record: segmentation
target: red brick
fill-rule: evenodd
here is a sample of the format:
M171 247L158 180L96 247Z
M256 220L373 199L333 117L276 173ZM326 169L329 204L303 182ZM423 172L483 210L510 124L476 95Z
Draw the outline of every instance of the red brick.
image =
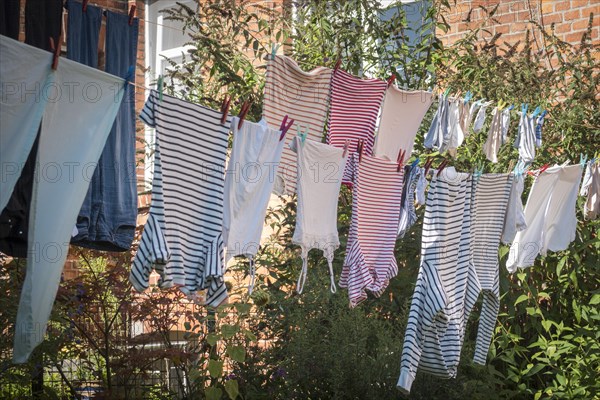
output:
M545 24L558 23L563 21L563 14L561 13L555 13L553 14L544 15L543 17L543 21Z
M554 12L554 0L542 0L542 13L545 14L549 14Z
M500 33L504 34L509 33L510 29L510 25L506 24L504 25L496 25L494 28L494 33Z
M566 23L561 23L556 25L555 28L555 32L560 34L561 33L567 33L571 32L572 26L572 24L568 22L564 22Z
M582 35L583 34L579 32L577 33L572 33L565 35L563 40L569 43L573 44L577 44L581 42Z
M597 4L592 6L586 7L580 9L582 18L583 17L589 17L590 14L593 13L595 17L600 16L600 4ZM596 0L591 0L594 1L598 1Z
M587 29L589 21L588 19L583 19L573 22L572 27L573 31L582 31Z
M570 11L568 11L564 13L564 20L567 21L572 21L580 18L581 16L581 10L579 9L573 9Z
M566 11L571 9L571 6L569 2L567 1L554 1L554 11Z

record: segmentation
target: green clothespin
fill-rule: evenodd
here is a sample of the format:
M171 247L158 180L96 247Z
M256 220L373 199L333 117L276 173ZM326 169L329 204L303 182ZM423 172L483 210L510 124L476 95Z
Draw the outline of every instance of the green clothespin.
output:
M581 153L580 154L580 165L583 166L586 164L588 158L587 155L585 155Z
M274 60L276 56L277 51L280 46L279 44L273 43L272 42L271 51L271 59Z
M450 88L447 88L444 93L444 97L448 96L449 92L450 92Z
M302 128L301 130L301 124L298 124L297 129L297 135L302 141L304 143L306 139L308 133L308 129L305 125L303 130Z
M159 93L159 101L162 102L163 96L163 76L161 75L159 75L157 83L157 89Z

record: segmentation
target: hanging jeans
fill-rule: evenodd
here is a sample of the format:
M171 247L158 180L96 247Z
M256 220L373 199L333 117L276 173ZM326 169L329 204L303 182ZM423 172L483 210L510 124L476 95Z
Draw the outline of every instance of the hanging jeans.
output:
M20 0L3 0L0 6L0 35L8 36L13 39L17 40L19 35L20 11Z
M11 196L3 205L0 217L0 251L14 257L26 257L27 253L30 205L32 193L34 169L37 155L38 141L34 135L33 144L28 147L29 154L19 168L18 180L11 187L10 191L2 194ZM57 41L61 31L62 21L62 0L30 0L26 2L25 15L25 21L26 43L45 50L50 50L50 37ZM23 97L25 101L30 102L36 95L39 100L39 92L29 92L33 88L21 86L17 95ZM25 82L34 82L28 79L14 80L10 81L8 77L3 79L9 92ZM34 119L28 119L26 129L29 129L29 125ZM38 100L35 108L43 105ZM2 120L2 129L5 129L5 120ZM29 140L29 136L20 138L25 141ZM34 111L29 117L36 115ZM17 16L17 31L19 21ZM5 58L5 52L0 57ZM8 7L8 2L3 7ZM9 151L5 146L4 150ZM23 58L14 58L18 60ZM37 129L39 128L39 119Z
M137 214L137 201L135 147L135 107L134 87L126 84L124 98L90 183L88 192L77 219L77 235L72 238L72 243L79 246L100 250L113 251L129 251L134 237ZM137 54L138 26L138 18L134 19L131 27L127 15L107 11L106 34L106 72L122 77L127 76L131 66L135 66ZM90 13L90 5L86 10Z
M82 9L82 3L74 0L68 0L65 7L68 9L67 32L67 57L70 59L94 68L98 68L98 47L101 24L102 24L102 9L96 6L88 5L84 13Z
M61 57L56 71L51 70L52 57L49 53L4 37L0 37L0 64L2 95L0 106L0 117L2 121L0 169L3 173L0 190L0 207L4 206L11 188L16 182L21 163L30 152L40 119L42 119L32 192L27 257L27 271L21 295L15 330L13 358L15 363L25 363L32 351L44 338L47 323L60 281L62 269L67 256L70 236L89 184L87 168L97 162L122 100L124 83L122 79ZM9 83L16 83L19 90L8 93L5 89ZM9 175L4 172L11 169L17 171Z

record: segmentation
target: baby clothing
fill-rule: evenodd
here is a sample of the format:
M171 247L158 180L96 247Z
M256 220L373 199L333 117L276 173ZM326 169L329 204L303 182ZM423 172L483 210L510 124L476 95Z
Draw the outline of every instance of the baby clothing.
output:
M407 160L412 152L416 135L424 117L431 105L432 101L432 93L424 91L405 91L397 88L392 84L387 90L385 96L378 133L375 140L374 154L379 157L387 156L391 160L396 160L401 149L405 151Z
M447 96L441 95L438 100L438 107L434 116L430 127L424 139L424 147L430 149L439 149L442 147L444 140L448 133L448 127L447 123L449 104L449 100Z
M600 164L597 162L589 162L587 165L585 174L580 192L580 196L586 196L586 200L584 204L584 218L589 220L598 218L600 214Z
M159 287L164 288L178 286L187 295L192 296L199 290L207 289L206 304L215 307L228 298L223 278L224 271L223 256L223 234L224 173L229 131L229 121L225 124L219 123L223 113L164 94L161 101L157 92L153 89L139 117L148 125L156 128L156 142L150 213L142 235L129 278L136 291L143 291L148 288L150 275L153 269L160 274Z
M284 140L280 140L281 131L270 128L263 118L258 124L245 120L238 131L239 117L232 117L231 128L233 132L233 146L226 173L224 195L223 238L226 249L225 264L234 256L243 255L249 258L251 282L249 292L252 292L254 280L254 258L259 249L266 212L284 145Z
M522 195L524 188L524 175L520 173L514 175L514 179L512 181L508 206L505 219L503 231L501 239L502 243L507 244L511 244L513 241L518 231L524 230L527 226L524 213L522 201Z
M494 163L498 163L497 154L501 146L505 142L506 138L507 127L505 119L505 113L496 107L492 112L492 119L488 133L487 139L483 146L484 152L488 160Z
M531 188L525 209L525 216L527 228L517 233L510 249L507 265L509 272L513 273L519 268L525 268L533 265L538 254L545 255L547 251L559 251L567 249L568 245L575 239L577 222L576 213L576 202L583 169L581 165L574 165L570 166L556 166L549 168L537 176Z
M398 164L387 159L363 155L361 162L356 152L352 161L356 165L353 169L352 216L345 259L339 285L341 287L348 288L350 306L354 307L367 298L366 290L370 291L374 296L379 297L387 287L390 279L397 275L398 269L394 251L400 212L404 170L397 171Z
M518 131L514 146L514 147L518 149L519 155L519 160L527 164L532 163L535 157L537 144L536 146L535 120L533 116L527 115L526 110L523 109L520 116Z
M478 281L476 269L472 260L471 220L472 216L471 206L473 199L472 177L468 174L455 172L454 168L447 167L439 177L435 174L430 184L423 225L421 263L411 304L401 360L401 370L397 386L403 393L409 393L418 368L429 373L447 378L456 376L466 325L472 306L476 301L481 288Z
M424 169L417 166L413 167L407 166L405 169L405 173L404 186L402 195L400 217L399 219L398 238L403 238L408 230L417 222L417 216L415 208L415 200L420 204L424 204L424 201L420 202L420 196L415 192L419 192L418 187L424 191L424 186L418 182L425 180Z
M458 99L451 99L448 110L447 117L447 123L448 129L447 136L445 136L442 145L439 150L441 154L447 152L453 157L455 156L457 150L463 142L465 137L465 132L461 123L461 114L462 100Z
M338 200L342 177L346 161L343 150L332 146L307 139L302 139L295 137L292 143L293 149L298 153L298 199L296 225L291 242L300 245L303 264L297 287L297 292L302 293L307 274L308 252L312 249L322 250L329 266L330 278L330 291L335 294L336 289L332 264L335 250L340 246L337 228L337 212Z
M307 138L316 141L321 141L327 113L329 101L332 70L325 67L319 67L307 72L303 71L293 59L282 55L277 55L274 59L270 59L267 65L263 115L270 126L279 128L285 115L296 122L289 130L294 133L300 128L307 131ZM287 134L274 189L274 193L282 195L293 195L296 190L296 155L289 147L294 136Z
M480 105L478 109L477 114L473 123L473 130L475 133L479 133L482 129L484 125L486 116L486 111L488 107L493 103L490 102L486 102L488 103L480 103ZM478 102L474 103L477 104Z
M499 268L498 251L502 234L511 191L513 178L513 174L485 174L475 179L475 190L474 203L472 209L472 224L471 231L473 242L472 246L473 256L473 262L477 275L478 285L483 296L482 305L475 350L474 362L481 365L485 365L500 305L499 282ZM472 309L474 304L467 303L467 309Z
M331 87L331 101L327 139L326 143L342 149L349 140L349 154L355 153L360 139L364 141L363 155L372 155L375 138L374 134L378 114L387 86L387 82L377 79L360 79L338 68L333 72ZM348 162L342 183L352 185L352 172L348 169L353 166ZM396 154L391 160L396 160L398 154Z
M125 80L65 58L60 58L56 70L51 69L52 55L46 51L0 35L0 85L3 91L0 106L0 120L2 125L0 137L0 170L3 174L0 184L0 212L6 206L39 132L36 162L34 166L29 212L29 230L27 238L27 270L21 293L15 328L13 358L14 363L25 363L34 349L44 338L47 324L58 288L69 247L69 241L80 208L89 186L87 166L97 163L123 98ZM0 237L15 222L9 219L7 227L0 225ZM87 91L90 86L96 89Z

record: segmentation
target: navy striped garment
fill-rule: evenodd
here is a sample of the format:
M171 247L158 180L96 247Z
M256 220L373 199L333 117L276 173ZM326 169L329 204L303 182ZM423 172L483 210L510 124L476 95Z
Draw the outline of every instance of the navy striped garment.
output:
M135 257L129 279L136 290L142 291L148 288L149 277L153 269L160 274L159 286L163 288L178 286L185 294L192 295L199 290L207 290L206 304L216 306L228 298L223 278L224 273L222 228L223 214L224 174L230 121L220 125L221 112L166 95L160 101L156 91L152 91L139 117L148 125L156 128L155 160L150 213Z

